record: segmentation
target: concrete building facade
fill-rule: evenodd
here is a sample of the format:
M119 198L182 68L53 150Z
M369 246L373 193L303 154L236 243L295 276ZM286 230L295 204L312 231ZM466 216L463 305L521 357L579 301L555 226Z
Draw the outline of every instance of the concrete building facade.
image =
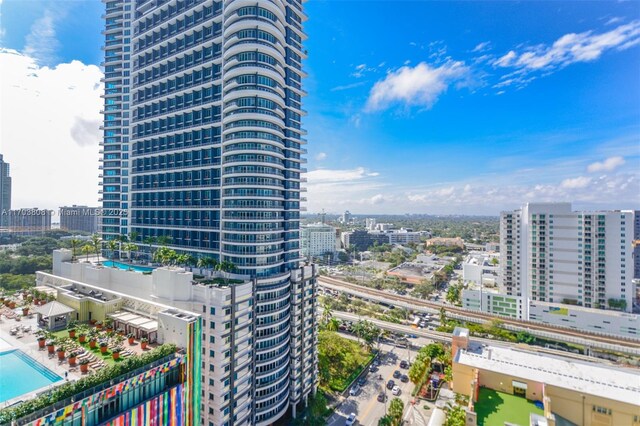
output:
M310 260L313 257L326 257L328 254L331 258L335 257L337 250L337 238L336 229L329 225L321 223L316 223L303 226L301 232L301 243L303 256Z
M12 185L10 173L10 167L9 163L5 162L1 153L0 155L0 213L11 210L11 195ZM4 227L8 226L7 221L7 217L4 215L0 215L0 227Z
M570 203L529 203L519 210L502 213L500 221L501 243L501 267L502 285L505 292L510 295L527 297L534 301L574 304L593 308L631 311L632 306L633 252L632 246L634 214L630 211L573 212Z
M249 303L244 298L247 287L239 286L226 302L239 309L251 302L248 314L253 348L239 341L238 359L211 355L205 383L213 382L211 406L203 412L204 425L271 424L314 392L317 382L316 325L313 317L316 307L314 267L302 266L300 239L300 217L305 156L302 99L304 95L302 62L305 58L303 24L306 19L301 0L259 2L198 0L103 0L105 4L105 98L102 163L102 205L101 233L106 241L127 234L137 235L139 242L164 239L174 251L234 264L239 274L252 282ZM248 322L243 316L234 318L230 327ZM218 374L237 376L217 383ZM200 307L228 308L201 303Z
M98 216L100 212L97 207L79 206L74 205L72 206L59 207L60 228L69 231L79 231L92 234L98 232Z

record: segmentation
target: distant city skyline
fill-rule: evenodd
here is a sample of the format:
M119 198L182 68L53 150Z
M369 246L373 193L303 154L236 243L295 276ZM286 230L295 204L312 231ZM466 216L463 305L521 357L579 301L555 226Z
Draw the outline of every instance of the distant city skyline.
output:
M365 10L357 1L338 2L311 0L305 6L310 18L305 27L309 36L305 108L310 113L303 121L309 133L308 213L351 211L355 214L494 214L534 201L568 201L578 209L640 209L640 101L640 12L633 2L544 3L470 2L411 2L411 11L385 1L372 2ZM98 2L29 1L5 0L0 1L2 24L0 39L1 90L0 151L12 166L14 208L37 206L52 209L71 204L98 204L98 147L101 103L100 60L102 3Z

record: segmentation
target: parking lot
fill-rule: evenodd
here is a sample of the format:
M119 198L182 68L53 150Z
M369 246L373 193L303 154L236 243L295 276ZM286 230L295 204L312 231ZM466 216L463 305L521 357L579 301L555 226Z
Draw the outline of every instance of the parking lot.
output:
M366 381L357 394L353 396L346 393L344 402L338 407L328 421L328 426L341 426L346 425L348 416L353 412L356 416L356 424L363 425L377 425L379 419L384 416L390 402L395 397L386 386L389 380L393 380L400 390L398 397L405 403L405 418L408 424L427 425L430 410L409 409L412 391L415 386L409 381L405 382L393 377L394 371L399 370L401 374L408 374L408 369L399 367L400 361L414 359L417 351L406 348L398 348L388 343L380 343L381 354L378 359L379 365L375 372L368 372L360 377L366 377ZM415 339L411 339L413 345L422 345L430 342ZM381 392L385 394L384 402L378 401L378 396Z

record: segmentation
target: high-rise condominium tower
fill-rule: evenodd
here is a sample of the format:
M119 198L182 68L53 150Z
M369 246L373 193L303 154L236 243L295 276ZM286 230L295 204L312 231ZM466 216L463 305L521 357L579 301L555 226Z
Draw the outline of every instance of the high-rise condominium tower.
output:
M8 222L8 214L3 214L11 210L11 188L10 165L2 159L4 155L0 154L0 226L7 226Z
M580 305L585 307L631 311L633 292L632 280L634 271L632 242L634 235L634 211L571 211L571 203L528 203L518 210L501 213L500 242L502 284L507 294L526 297L532 300Z
M300 0L105 0L105 94L102 169L103 216L100 229L105 240L128 234L142 242L163 237L175 251L235 264L238 273L250 277L254 285L247 299L245 288L199 305L206 316L230 318L221 337L204 327L203 336L207 367L203 369L203 424L227 425L270 424L313 392L316 385L315 268L301 268L299 224L304 147L301 100L305 94L301 87L305 14ZM240 347L243 352L242 362L233 359ZM246 347L252 348L245 363Z

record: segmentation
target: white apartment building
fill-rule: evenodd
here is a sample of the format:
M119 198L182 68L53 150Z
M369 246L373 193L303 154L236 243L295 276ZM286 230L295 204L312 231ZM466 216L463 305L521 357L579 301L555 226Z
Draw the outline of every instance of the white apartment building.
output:
M315 257L325 257L329 255L333 258L337 251L338 242L336 234L336 228L326 224L320 223L305 225L301 229L301 241L302 255L308 259Z
M500 223L500 242L502 287L506 294L526 297L534 301L574 304L590 308L615 309L631 312L632 307L633 249L634 215L633 211L571 211L571 203L528 203L518 210L501 213Z
M387 233L389 240L389 244L398 244L405 245L411 243L419 243L423 237L430 237L430 233L426 231L414 231L407 229L402 228L399 230L394 230Z

